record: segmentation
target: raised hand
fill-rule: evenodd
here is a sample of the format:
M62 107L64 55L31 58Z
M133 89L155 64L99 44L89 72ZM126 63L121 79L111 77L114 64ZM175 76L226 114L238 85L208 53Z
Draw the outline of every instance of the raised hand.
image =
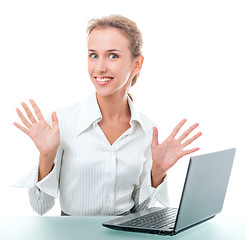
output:
M19 129L26 134L32 139L39 151L42 156L54 155L56 152L58 148L60 141L60 135L58 123L58 120L55 112L52 113L52 129L45 120L39 108L35 102L31 98L30 102L33 108L37 118L37 120L34 116L28 107L26 103L22 102L21 104L23 107L26 113L29 120L27 120L25 116L22 113L18 107L16 111L21 120L26 127L24 127L19 124L15 122L13 124Z
M151 147L153 164L152 165L152 181L160 183L166 173L178 160L184 156L199 150L198 147L187 150L183 149L189 145L202 135L201 131L194 136L187 140L186 139L193 130L200 125L197 123L193 125L188 129L177 139L174 139L178 133L187 120L183 119L173 130L170 136L163 142L159 145L158 138L158 131L156 127L153 128L153 135Z

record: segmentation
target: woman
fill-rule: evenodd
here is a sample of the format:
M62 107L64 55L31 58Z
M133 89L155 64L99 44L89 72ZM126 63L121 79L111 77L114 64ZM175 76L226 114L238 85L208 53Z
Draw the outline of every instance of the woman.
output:
M17 112L25 127L14 122L14 125L29 136L34 142L40 153L39 165L24 179L20 185L29 187L29 196L31 205L36 212L41 215L53 207L55 199L59 195L62 215L121 215L140 210L153 205L156 199L164 205L168 205L168 200L166 186L166 173L180 158L199 149L195 148L184 151L183 149L199 137L200 133L185 141L187 137L199 124L194 124L177 139L175 137L187 119L182 120L163 143L159 144L158 139L158 131L153 122L145 116L137 112L128 93L129 88L135 84L141 69L144 59L141 52L142 42L142 36L135 23L125 17L114 15L98 19L92 19L88 26L88 72L96 91L90 95L82 102L52 113L51 119L46 122L40 110L34 101L29 100L35 112L36 118L31 112L26 103L21 103L29 119L27 119L17 107Z

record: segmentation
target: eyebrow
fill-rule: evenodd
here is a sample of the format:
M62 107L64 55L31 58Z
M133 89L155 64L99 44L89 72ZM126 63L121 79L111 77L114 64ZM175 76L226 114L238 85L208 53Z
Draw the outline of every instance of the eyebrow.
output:
M116 49L110 49L105 52L115 52L113 51L122 52L120 50ZM97 51L92 49L88 49L88 51L94 52L98 52Z

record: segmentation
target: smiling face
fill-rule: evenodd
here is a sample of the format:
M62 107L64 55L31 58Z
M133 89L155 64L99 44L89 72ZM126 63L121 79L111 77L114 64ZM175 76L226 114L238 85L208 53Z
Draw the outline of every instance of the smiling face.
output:
M101 96L109 96L115 94L119 94L122 96L126 95L127 91L129 87L129 82L135 73L137 72L136 67L138 64L137 58L133 59L129 47L129 41L127 37L119 30L115 28L109 27L108 28L98 29L93 30L88 37L88 71L90 78L96 89L97 94Z

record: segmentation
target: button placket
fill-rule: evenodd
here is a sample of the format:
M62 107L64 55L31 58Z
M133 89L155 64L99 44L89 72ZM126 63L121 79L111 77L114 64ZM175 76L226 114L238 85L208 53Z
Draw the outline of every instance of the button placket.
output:
M106 205L110 212L113 213L114 213L115 209L115 190L116 172L116 154L114 149L111 145L110 153L110 157L107 162L108 174L108 186L109 192L106 194L108 194L107 198L106 202L107 201Z

